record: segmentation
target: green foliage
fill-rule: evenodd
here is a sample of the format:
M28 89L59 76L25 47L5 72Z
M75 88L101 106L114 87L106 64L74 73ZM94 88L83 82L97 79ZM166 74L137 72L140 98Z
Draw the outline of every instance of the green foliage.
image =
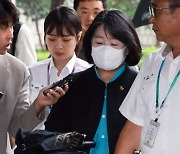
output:
M48 58L50 54L49 51L45 50L45 51L40 49L36 49L36 52L38 61L40 61Z
M28 16L28 17L32 17L32 19L38 18L36 19L41 19L45 17L49 11L51 1L49 0L16 0L16 2L17 6L23 9L24 10L24 14Z
M143 55L139 63L138 64L139 69L140 68L144 59L151 53L153 52L158 48L154 46L152 46L150 47L144 48L142 51Z
M52 0L16 0L16 2L17 6L23 8L24 12L25 10L24 14L30 17L41 19L45 17L49 11L52 2L50 1ZM115 9L119 9L127 13L127 15L131 18L133 17L136 9L140 0L108 0L108 8L110 9L114 8ZM69 6L72 6L73 2L73 0L64 0L65 4Z
M108 8L113 9L111 8L118 9L119 9L125 12L129 17L130 18L132 19L133 17L139 2L141 1L139 0L108 0Z

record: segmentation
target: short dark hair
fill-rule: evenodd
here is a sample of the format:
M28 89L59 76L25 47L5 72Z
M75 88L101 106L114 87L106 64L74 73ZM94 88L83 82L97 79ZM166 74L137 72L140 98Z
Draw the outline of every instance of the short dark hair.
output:
M89 63L94 63L91 55L92 49L92 39L95 32L97 28L101 25L105 26L104 27L104 31L109 33L111 36L120 41L126 46L129 53L126 58L125 60L128 65L130 66L137 65L142 55L142 51L139 39L134 26L125 13L121 11L117 10L112 10L108 11L106 10L101 12L96 16L96 17L86 32L84 37L83 44L83 50L85 54L85 57Z
M75 10L65 6L61 6L54 8L47 16L44 23L44 32L45 36L44 36L45 38L46 34L50 34L56 26L57 30L58 37L59 36L63 36L63 28L65 28L68 33L73 36L75 36L77 37L80 31L82 31L81 21L76 11Z
M170 8L171 6L173 10L173 7L175 10L176 7L180 7L180 0L169 0Z
M18 10L14 4L9 0L0 0L0 25L8 25L10 19L11 20L12 20L13 25L15 25L19 20L19 16L20 14Z
M93 0L90 0L74 0L74 5L73 5L75 10L77 10L78 7L80 2L91 1ZM106 11L107 7L107 0L94 0L95 1L101 1L103 5L103 7Z

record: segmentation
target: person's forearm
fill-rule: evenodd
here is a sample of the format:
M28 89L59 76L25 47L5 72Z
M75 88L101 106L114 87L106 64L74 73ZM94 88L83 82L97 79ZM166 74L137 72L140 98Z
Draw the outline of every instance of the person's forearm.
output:
M142 127L134 124L132 122L128 121L127 121L119 136L119 138L117 142L115 152L114 154L133 154L133 152L135 149L138 150L140 149L140 142Z
M45 107L40 106L36 101L36 99L34 103L35 103L35 108L37 117L39 117L41 113Z
M68 85L65 85L64 89L61 89L63 88L57 86L55 89L49 89L48 93L45 96L43 93L44 90L51 87L48 87L50 86L44 87L44 88L40 90L39 94L35 100L34 102L35 106L35 109L37 117L39 117L41 113L45 108L46 106L50 106L55 104L61 96L62 97L66 93L68 89Z

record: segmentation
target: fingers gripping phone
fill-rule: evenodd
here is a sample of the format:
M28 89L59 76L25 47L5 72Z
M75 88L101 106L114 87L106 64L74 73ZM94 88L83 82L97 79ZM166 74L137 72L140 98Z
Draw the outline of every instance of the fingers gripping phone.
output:
M50 89L55 90L55 89L57 86L63 88L64 88L65 85L70 83L74 81L74 79L78 78L77 77L77 74L73 73L71 74L70 74L66 77L61 80L58 81L52 84L49 88L44 90L43 93L46 97L47 95L48 94Z

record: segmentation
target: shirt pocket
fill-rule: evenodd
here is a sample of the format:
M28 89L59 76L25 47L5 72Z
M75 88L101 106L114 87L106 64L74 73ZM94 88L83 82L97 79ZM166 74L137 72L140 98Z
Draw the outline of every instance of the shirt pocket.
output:
M149 103L155 100L156 92L156 85L157 79L156 75L152 74L146 76L144 76L142 84L142 89L141 87L140 95L144 103Z
M149 123L150 119L154 118L155 114L156 96L156 84L157 80L156 76L154 76L145 78L144 77L144 81L142 83L142 87L140 93L141 100L144 106L143 112L144 114L144 122L147 121L148 121Z

